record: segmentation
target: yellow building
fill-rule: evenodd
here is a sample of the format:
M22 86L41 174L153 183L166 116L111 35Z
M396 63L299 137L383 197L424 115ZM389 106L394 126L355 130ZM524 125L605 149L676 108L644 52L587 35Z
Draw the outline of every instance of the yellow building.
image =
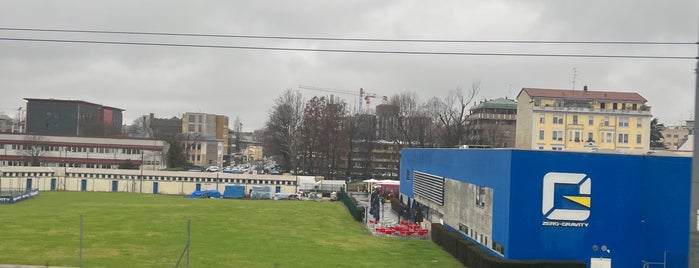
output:
M647 100L636 92L589 91L586 85L583 90L541 89L537 88L523 88L518 95L516 134L516 148L525 149L554 150L582 150L605 149L629 152L647 152L650 148L650 124L651 118L650 107L646 105Z
M250 145L252 146L248 146L244 153L246 157L248 162L258 161L262 160L263 156L263 148L262 146Z
M227 150L229 141L228 136L229 131L228 126L228 116L200 113L184 113L182 119L182 132L185 136L185 140L186 152L188 160L195 165L204 166L222 166L223 162L223 155L228 153Z

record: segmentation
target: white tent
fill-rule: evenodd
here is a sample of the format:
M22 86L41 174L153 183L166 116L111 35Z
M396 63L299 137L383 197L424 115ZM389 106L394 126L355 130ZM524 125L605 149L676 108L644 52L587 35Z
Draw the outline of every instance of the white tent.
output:
M367 184L367 191L370 192L371 192L371 189L373 189L374 185L382 181L374 179L368 179L366 180L362 180L364 181L362 182Z

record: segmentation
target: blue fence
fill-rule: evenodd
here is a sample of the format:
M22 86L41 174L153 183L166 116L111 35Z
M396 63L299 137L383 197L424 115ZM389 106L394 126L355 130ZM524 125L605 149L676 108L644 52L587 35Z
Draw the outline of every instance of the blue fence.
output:
M10 188L12 189L2 189L2 192L0 192L0 204L13 204L23 200L29 199L35 197L39 195L39 189L16 189Z

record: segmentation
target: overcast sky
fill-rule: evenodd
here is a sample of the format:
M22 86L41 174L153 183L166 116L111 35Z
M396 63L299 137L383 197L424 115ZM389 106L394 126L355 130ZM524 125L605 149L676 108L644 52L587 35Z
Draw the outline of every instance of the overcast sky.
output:
M666 124L675 125L693 116L695 60L469 56L334 53L149 46L7 41L0 41L0 112L16 117L18 107L26 106L23 98L77 99L124 109L124 123L128 124L141 115L152 113L161 118L180 117L183 112L200 112L227 115L232 123L239 116L246 132L263 127L275 99L283 90L304 85L358 92L360 87L380 96L414 90L422 101L432 97L443 97L456 87L469 88L474 81L481 81L480 99L515 96L524 87L572 89L588 85L590 90L638 92L648 100L653 115ZM0 4L0 27L241 35L402 39L611 41L697 42L699 33L699 0L610 0L448 1L259 1L143 1L62 1L2 0ZM27 38L274 47L410 51L682 56L697 57L697 45L685 46L470 44L348 42L114 35L6 31L0 29L0 38ZM304 96L327 95L323 92L302 89ZM349 103L356 103L356 97L342 95Z

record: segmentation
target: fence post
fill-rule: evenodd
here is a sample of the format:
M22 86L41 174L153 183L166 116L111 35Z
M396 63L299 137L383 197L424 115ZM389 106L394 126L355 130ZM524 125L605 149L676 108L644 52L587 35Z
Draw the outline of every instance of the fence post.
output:
M81 213L80 218L80 231L79 250L79 263L78 267L82 267L82 258L83 240L83 216Z

